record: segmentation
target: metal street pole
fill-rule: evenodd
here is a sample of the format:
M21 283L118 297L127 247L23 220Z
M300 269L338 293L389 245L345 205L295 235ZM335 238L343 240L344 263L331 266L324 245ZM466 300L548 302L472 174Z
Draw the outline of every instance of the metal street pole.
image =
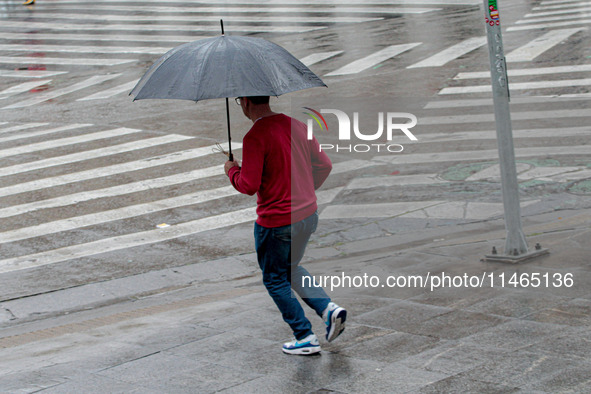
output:
M509 104L510 96L506 62L503 46L500 18L497 0L483 0L485 16L491 73L491 78L499 155L505 223L507 232L504 255L485 256L487 261L516 262L548 252L537 247L535 252L529 252L522 228L518 185Z

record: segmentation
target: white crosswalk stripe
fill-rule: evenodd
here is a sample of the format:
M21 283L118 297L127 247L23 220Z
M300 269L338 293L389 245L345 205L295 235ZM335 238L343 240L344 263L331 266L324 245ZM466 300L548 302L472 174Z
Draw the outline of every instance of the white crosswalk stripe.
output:
M52 81L50 80L41 80L39 81L27 82L17 85L11 87L0 91L0 99L2 99L11 96L11 95L29 91L30 90L49 83Z
M437 133L429 134L421 134L419 143L426 142L449 142L463 140L483 140L496 138L494 130L490 130L486 131L462 131L451 133L441 134ZM557 133L556 128L548 128L546 129L522 129L513 130L513 138L538 138L555 137ZM585 127L569 127L561 128L560 133L560 137L581 136L588 135L591 131L591 126Z
M573 1L567 2L544 2L540 3L540 6L534 7L531 9L535 11L542 10L552 10L570 8L583 6L587 6L591 5L591 1L581 1L577 2Z
M421 125L445 124L468 123L475 123L494 122L495 120L494 113L490 113L464 115L430 116L421 117ZM560 109L562 110L544 111L529 111L517 112L511 115L513 120L548 119L561 118L583 117L589 115L589 111L581 109Z
M450 47L426 59L407 67L408 68L435 67L440 67L457 58L483 46L486 44L486 37L473 37Z
M26 129L44 126L48 125L48 123L25 123L27 124L23 124L12 126L7 126L3 128L0 128L0 134L5 133L16 131L24 130ZM11 124L8 122L0 122L0 125Z
M531 61L533 60L551 48L559 44L573 35L585 29L583 28L576 28L572 29L553 30L535 39L521 47L514 50L505 56L508 62L518 62Z
M517 24L540 23L558 21L563 21L575 19L588 19L591 15L591 13L576 13L575 15L559 16L547 16L542 18L538 18L530 17L529 19L525 19L515 22Z
M332 51L328 52L314 53L303 58L299 59L303 64L309 67L310 66L323 61L329 59L342 53L344 52L342 51Z
M47 136L52 134L70 130L74 130L83 128L91 126L90 124L71 124L43 130L39 130L22 133L6 136L0 136L0 143L22 139L41 136ZM15 131L23 130L36 127L45 125L45 123L33 123L29 124L14 126L1 132L5 133Z
M524 18L532 18L544 16L550 16L567 14L585 12L591 11L591 7L584 7L580 8L571 8L564 10L557 10L544 12L540 12L529 14L524 15Z
M64 88L51 91L40 94L33 98L22 101L2 108L3 109L10 109L27 107L39 104L46 101L57 98L63 95L87 88L118 77L121 74L113 74L109 75L95 76L86 80L69 86Z
M547 0L543 1L539 4L544 6L547 5L552 5L570 3L579 3L582 1L574 0Z
M561 98L574 99L581 99L585 98L587 99L591 98L591 93L578 93L573 94L566 94L560 95Z
M579 21L574 21L554 22L533 24L529 25L524 25L512 26L507 29L508 32L514 31L518 31L538 29L554 28L570 26L578 25L583 24L591 24L591 19L587 19Z
M483 99L469 99L463 100L461 99L429 102L424 108L428 109L455 108L464 107L485 106L489 106L493 105L493 98L485 98ZM513 97L510 101L514 104L550 103L556 102L557 96L535 96L531 97L525 96L521 97ZM591 99L591 94L579 94L577 95L561 95L559 99L563 102L576 101L584 100L585 101Z
M408 43L410 44L392 45L365 57L350 63L332 72L325 75L327 76L335 76L355 74L366 70L400 54L420 45L422 43Z
M542 67L538 68L518 69L508 68L508 77L521 76L545 75L571 73L591 72L591 65L570 65L568 66ZM484 72L463 72L458 74L454 79L467 79L486 78L490 78L490 74L489 70Z
M98 140L107 139L138 132L141 130L124 128L115 129L90 133L74 137L61 138L32 144L22 145L12 148L0 149L0 157L5 158L18 155L56 148L64 147L70 145L81 144L91 142Z
M542 89L566 87L591 86L591 78L586 78L584 79L565 80L545 81L510 83L509 85L510 91L523 90ZM438 93L442 95L453 94L480 93L492 92L492 88L491 85L479 85L477 86L473 86L451 87L443 89Z
M129 93L133 88L137 84L138 80L134 80L112 88L98 92L77 100L78 101L86 101L91 100L106 99L111 98L119 94L124 93Z
M68 73L65 71L52 71L30 70L0 70L0 77L21 78L44 78L57 75L64 74Z

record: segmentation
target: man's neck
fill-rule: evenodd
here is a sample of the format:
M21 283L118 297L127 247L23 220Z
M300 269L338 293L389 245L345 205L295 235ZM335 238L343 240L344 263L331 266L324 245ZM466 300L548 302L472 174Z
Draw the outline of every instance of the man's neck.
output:
M265 117L275 115L276 113L271 110L270 106L266 105L260 105L262 106L258 106L253 110L251 111L250 115L250 119L254 122L259 119Z

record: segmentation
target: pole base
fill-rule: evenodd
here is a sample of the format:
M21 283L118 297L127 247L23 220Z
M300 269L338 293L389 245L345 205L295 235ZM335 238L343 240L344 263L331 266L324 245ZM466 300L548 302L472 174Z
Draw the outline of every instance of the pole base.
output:
M515 256L511 255L499 255L501 254L486 255L484 260L487 262L497 262L502 263L517 264L527 260L547 254L549 254L549 250L542 248L527 252L527 253Z

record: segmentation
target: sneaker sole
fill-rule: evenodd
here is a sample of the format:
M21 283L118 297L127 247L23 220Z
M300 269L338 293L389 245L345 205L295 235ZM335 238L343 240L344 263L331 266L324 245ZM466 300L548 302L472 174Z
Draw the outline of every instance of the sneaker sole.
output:
M338 307L333 313L331 317L331 330L327 334L326 338L328 342L330 342L337 338L345 329L345 325L347 313L345 309Z
M320 346L316 346L312 347L308 347L291 349L282 348L283 352L287 354L296 355L309 355L316 354L321 352L321 350Z

